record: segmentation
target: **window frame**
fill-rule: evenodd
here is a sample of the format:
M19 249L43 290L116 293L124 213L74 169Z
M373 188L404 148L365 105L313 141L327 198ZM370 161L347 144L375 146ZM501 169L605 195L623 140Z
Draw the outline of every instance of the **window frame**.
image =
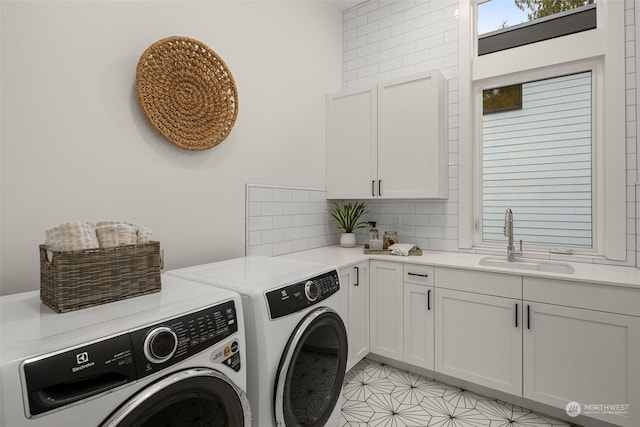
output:
M531 72L525 72L507 77L499 77L474 83L473 89L476 106L475 111L480 111L480 115L474 115L474 133L477 137L474 141L472 149L474 153L473 178L475 185L473 192L474 197L473 210L474 219L473 242L474 248L501 249L505 247L503 243L483 241L483 202L482 179L483 165L482 150L483 146L482 133L482 91L489 88L520 84L584 72L591 72L592 132L591 148L592 194L592 248L580 248L576 246L544 245L522 242L526 247L527 251L542 252L559 251L566 250L574 254L594 256L598 254L597 248L600 241L600 226L598 220L598 207L602 197L596 184L599 170L603 168L602 160L597 151L598 129L602 128L603 114L596 101L602 96L600 92L602 87L600 80L602 64L598 61L586 61L572 64L559 66ZM514 220L517 229L518 214L514 212Z
M506 85L510 82L537 80L536 76L559 75L559 70L577 67L584 70L585 63L595 66L597 90L593 101L594 109L602 115L593 125L595 145L593 155L599 163L593 167L593 191L596 196L593 206L594 249L585 255L619 261L627 261L626 212L626 166L626 147L625 124L625 75L624 2L613 0L597 0L597 28L560 37L479 56L478 51L476 0L459 0L459 123L471 125L459 127L459 248L466 250L493 249L476 245L475 232L477 225L475 211L478 195L474 180L477 169L477 153L475 149L480 133L477 111L481 113L481 100L476 87L491 82L496 85Z

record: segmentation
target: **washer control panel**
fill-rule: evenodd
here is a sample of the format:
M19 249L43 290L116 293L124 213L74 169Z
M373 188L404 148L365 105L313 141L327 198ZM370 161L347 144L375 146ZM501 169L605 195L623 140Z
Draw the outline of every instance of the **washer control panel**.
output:
M224 303L159 324L134 331L130 334L134 349L137 373L140 378L146 376L198 353L234 334L238 329L235 305L232 300ZM240 370L239 362L234 370Z
M30 418L73 404L157 372L216 345L209 358L211 362L223 364L236 371L240 370L241 364L238 340L231 336L238 331L236 308L233 299L176 318L98 341L29 359L21 364L26 415Z
M310 306L317 304L340 290L338 274L336 270L333 270L324 274L294 283L287 286L266 292L266 297L270 314L272 320L286 316L290 314L298 312Z

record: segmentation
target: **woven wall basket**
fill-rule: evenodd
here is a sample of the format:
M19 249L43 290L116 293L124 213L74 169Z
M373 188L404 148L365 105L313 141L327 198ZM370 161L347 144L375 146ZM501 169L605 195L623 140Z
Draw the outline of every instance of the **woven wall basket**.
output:
M165 138L174 145L186 150L205 150L216 146L228 136L236 120L238 111L238 95L234 79L223 60L211 49L199 41L185 37L173 36L154 42L141 56L137 66L136 77L136 89L139 105L150 124Z

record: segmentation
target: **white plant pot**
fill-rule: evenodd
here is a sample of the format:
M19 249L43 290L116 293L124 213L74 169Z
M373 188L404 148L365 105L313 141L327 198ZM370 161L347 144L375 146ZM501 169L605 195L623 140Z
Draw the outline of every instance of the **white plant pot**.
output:
M353 233L342 233L340 239L340 246L343 247L348 248L352 248L356 246L356 235Z

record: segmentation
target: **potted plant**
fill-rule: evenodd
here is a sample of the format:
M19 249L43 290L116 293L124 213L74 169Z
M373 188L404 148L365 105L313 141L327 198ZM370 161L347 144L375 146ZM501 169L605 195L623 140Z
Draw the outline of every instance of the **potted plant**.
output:
M336 202L334 209L329 212L338 224L338 228L343 231L340 240L340 246L349 248L356 246L356 237L353 233L354 230L365 227L368 222L360 221L360 217L365 213L366 206L364 202L357 202L352 204L350 203L340 205Z

